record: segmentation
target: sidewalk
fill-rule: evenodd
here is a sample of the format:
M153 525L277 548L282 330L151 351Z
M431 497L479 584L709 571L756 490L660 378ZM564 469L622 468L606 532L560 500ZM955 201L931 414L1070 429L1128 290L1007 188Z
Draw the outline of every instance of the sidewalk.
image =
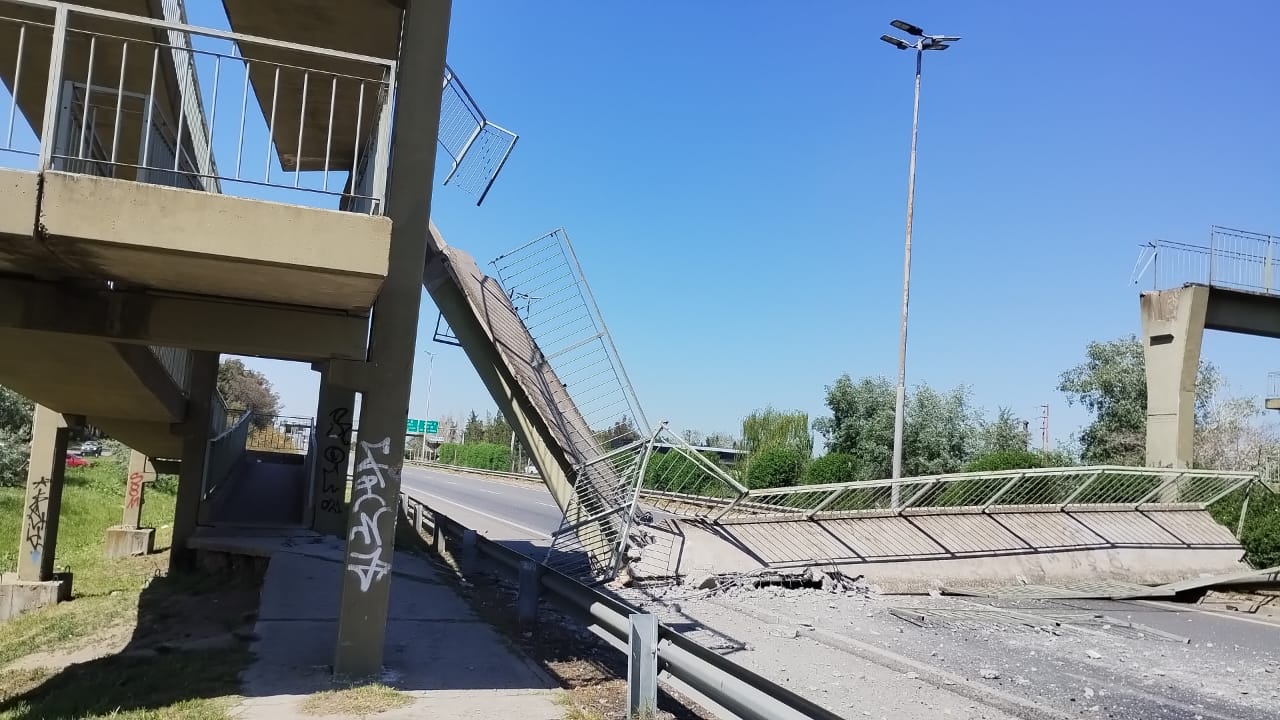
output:
M536 665L514 652L492 628L478 620L454 590L440 581L439 571L423 559L397 552L393 562L392 586L382 682L413 698L412 705L375 716L381 718L439 717L484 719L517 716L524 720L559 720L564 712L555 702L561 691ZM334 689L330 675L336 639L343 552L340 541L330 538L282 539L266 537L260 543L272 553L264 582L252 650L257 656L242 678L244 700L233 714L243 720L285 720L317 717L303 714L298 705L310 693ZM325 715L328 719L355 716Z

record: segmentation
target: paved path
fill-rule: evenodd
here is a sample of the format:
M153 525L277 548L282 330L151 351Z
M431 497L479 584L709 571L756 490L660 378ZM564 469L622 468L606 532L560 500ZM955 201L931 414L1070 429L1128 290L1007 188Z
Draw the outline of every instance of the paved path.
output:
M383 682L415 698L412 706L379 717L519 718L523 720L558 720L564 713L555 701L560 693L553 681L534 664L513 650L491 627L479 620L450 586L442 583L435 567L422 559L398 552L394 558ZM330 675L336 638L343 559L340 542L327 538L263 538L259 543L271 557L264 583L255 631L258 637L251 649L256 657L242 679L244 700L234 715L245 720L288 720L307 717L297 707L307 694L334 688ZM236 542L253 542L241 536Z

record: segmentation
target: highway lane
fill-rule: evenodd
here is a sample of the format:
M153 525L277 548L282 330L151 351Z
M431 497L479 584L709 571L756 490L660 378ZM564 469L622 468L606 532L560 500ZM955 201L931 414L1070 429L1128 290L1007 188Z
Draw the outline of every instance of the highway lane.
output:
M526 540L544 546L548 544L552 533L559 527L562 515L548 491L540 484L518 485L514 483L486 479L470 474L456 474L406 465L403 472L402 486L407 493L422 500L433 508L494 540Z

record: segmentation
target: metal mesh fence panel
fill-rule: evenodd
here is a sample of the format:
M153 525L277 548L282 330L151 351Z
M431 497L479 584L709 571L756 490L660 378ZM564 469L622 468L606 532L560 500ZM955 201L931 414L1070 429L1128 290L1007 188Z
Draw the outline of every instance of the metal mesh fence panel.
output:
M444 81L438 141L452 161L452 166L443 184L452 184L477 197L477 205L481 204L510 154L518 138L516 134L487 120L462 83L451 68L446 67Z

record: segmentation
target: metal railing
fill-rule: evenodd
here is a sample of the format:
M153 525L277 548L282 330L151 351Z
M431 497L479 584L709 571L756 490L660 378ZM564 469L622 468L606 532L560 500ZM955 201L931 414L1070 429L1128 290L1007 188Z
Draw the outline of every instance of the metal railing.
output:
M414 532L429 538L433 550L438 553L446 550L458 560L465 576L475 556L482 555L515 575L524 575L534 582L521 585L521 592L548 592L584 615L590 631L616 649L627 653L629 616L641 611L615 597L589 587L551 567L540 566L531 558L501 544L493 542L429 507L426 503L402 493L400 502ZM666 680L674 679L709 699L742 720L839 720L839 716L805 697L785 688L682 635L670 626L659 624L657 651L659 678ZM519 604L536 607L536 601Z
M246 444L251 425L251 415L245 414L227 429L209 440L206 456L206 463L202 486L202 501L208 501L218 495L232 475L234 470L243 458L246 451Z
M0 69L10 90L8 108L0 108L5 123L0 151L35 157L37 167L216 191L263 186L325 196L365 201L361 209L380 214L390 150L391 95L396 75L396 62L175 22L40 0L0 0L0 38L13 41L0 43ZM18 116L30 121L30 129L19 128ZM369 179L356 176L360 167L368 168Z
M565 508L565 520L555 535L548 557L589 558L590 565L565 570L581 576L607 577L618 571L629 543L638 491L653 436L566 231L557 229L496 258L492 263L499 281L500 302L528 334L529 354L520 360L528 363L534 391L547 421L554 426L573 471L573 490Z
M1266 398L1280 398L1280 372L1273 371L1268 373L1267 378L1267 393Z
M189 390L190 386L191 356L190 351L184 348L179 348L159 346L149 346L151 351L174 383L185 392Z
M650 435L650 428L566 231L561 227L502 255L491 262L504 291L542 354L542 359L568 389L568 397L560 399L563 411L571 404L584 422L567 424L569 438L585 460Z
M441 146L452 160L452 165L444 181L445 185L452 184L477 197L477 206L482 203L510 155L518 139L518 135L489 121L482 112L451 67L446 64L438 139Z
M1149 275L1152 289L1174 288L1190 283L1268 293L1280 292L1277 284L1280 280L1280 237L1267 234L1212 226L1207 246L1161 240L1153 241L1142 245L1131 280L1138 285Z
M252 413L246 444L247 450L300 454L308 451L315 425L314 418L305 417L264 415Z
M1116 466L1088 466L950 474L901 479L749 490L709 516L722 523L770 520L824 519L857 516L1048 511L1203 509L1258 479L1255 472L1139 468Z

